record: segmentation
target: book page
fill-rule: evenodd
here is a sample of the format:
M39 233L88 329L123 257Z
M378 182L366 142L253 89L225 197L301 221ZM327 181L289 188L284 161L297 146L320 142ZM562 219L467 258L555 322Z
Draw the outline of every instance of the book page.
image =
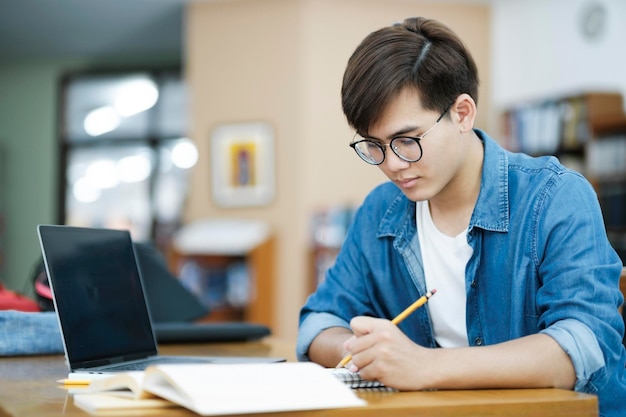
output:
M174 407L178 407L178 405L166 400L157 398L137 399L121 397L110 393L95 393L91 394L75 394L73 398L74 405L89 413L96 414L103 412L117 411L137 409L167 408Z
M107 392L110 394L114 394L120 397L139 399L153 397L153 395L143 390L142 385L144 377L144 372L140 371L134 372L126 372L112 375L104 378L100 378L92 380L87 388L81 391L87 393Z
M162 365L156 366L161 375L156 377L154 371L147 371L144 388L152 393L180 404L202 415L234 414L335 408L364 406L365 402L357 397L350 388L329 373L325 368L313 363L289 363L253 364L206 364L184 365Z

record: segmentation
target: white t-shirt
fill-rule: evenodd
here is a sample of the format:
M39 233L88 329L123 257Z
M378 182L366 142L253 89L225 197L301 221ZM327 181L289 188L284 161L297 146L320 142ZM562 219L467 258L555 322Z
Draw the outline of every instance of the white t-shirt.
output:
M468 346L466 323L466 302L465 271L467 263L473 252L467 241L467 229L454 237L441 233L434 224L430 213L428 201L416 202L416 218L418 229L418 236L421 250L427 290L437 289L437 293L427 303L433 326L435 340L442 347L455 347Z

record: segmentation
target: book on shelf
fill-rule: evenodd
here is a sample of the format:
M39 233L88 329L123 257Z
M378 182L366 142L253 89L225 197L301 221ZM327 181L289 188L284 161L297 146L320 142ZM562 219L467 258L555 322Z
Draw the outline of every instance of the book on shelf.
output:
M509 141L508 146L513 152L521 151L532 155L553 154L558 150L562 133L565 108L563 104L555 101L547 101L543 103L534 105L528 105L514 109L508 112L507 121Z
M590 176L597 179L624 178L626 177L626 134L617 134L613 135L608 135L589 142L587 146L586 171Z
M126 372L91 381L90 386L74 393L74 405L92 414L141 408L159 408L177 406L183 407L204 416L323 409L364 406L366 401L359 399L350 387L319 365L308 362L290 362L284 363L224 364L192 364L154 365L141 372Z

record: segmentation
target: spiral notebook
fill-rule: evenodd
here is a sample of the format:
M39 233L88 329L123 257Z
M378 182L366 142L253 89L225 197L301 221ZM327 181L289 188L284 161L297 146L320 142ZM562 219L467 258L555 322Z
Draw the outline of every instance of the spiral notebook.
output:
M387 387L379 381L373 380L367 380L362 378L358 372L352 372L346 368L330 368L330 373L345 384L352 388L356 389L367 388L385 388L390 390L392 389Z

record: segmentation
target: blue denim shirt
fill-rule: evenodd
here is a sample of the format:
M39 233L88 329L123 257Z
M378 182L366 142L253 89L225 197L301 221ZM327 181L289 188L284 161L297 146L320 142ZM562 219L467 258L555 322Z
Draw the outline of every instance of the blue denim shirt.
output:
M624 302L618 286L622 263L608 242L598 201L593 188L583 176L562 166L555 157L534 158L506 151L484 133L476 130L484 145L484 160L480 193L470 221L467 239L474 252L466 267L466 323L469 346L490 345L538 333L544 333L554 338L571 358L577 375L575 390L599 395L600 411L603 416L626 416L626 353L622 344L624 325L617 308ZM324 329L336 326L349 327L349 320L357 314L391 319L427 291L416 229L415 206L393 183L384 183L372 191L357 212L336 261L315 293L310 296L301 311L297 348L298 360L308 360L307 353L310 343ZM436 347L427 307L416 311L398 326L415 342L425 347Z

